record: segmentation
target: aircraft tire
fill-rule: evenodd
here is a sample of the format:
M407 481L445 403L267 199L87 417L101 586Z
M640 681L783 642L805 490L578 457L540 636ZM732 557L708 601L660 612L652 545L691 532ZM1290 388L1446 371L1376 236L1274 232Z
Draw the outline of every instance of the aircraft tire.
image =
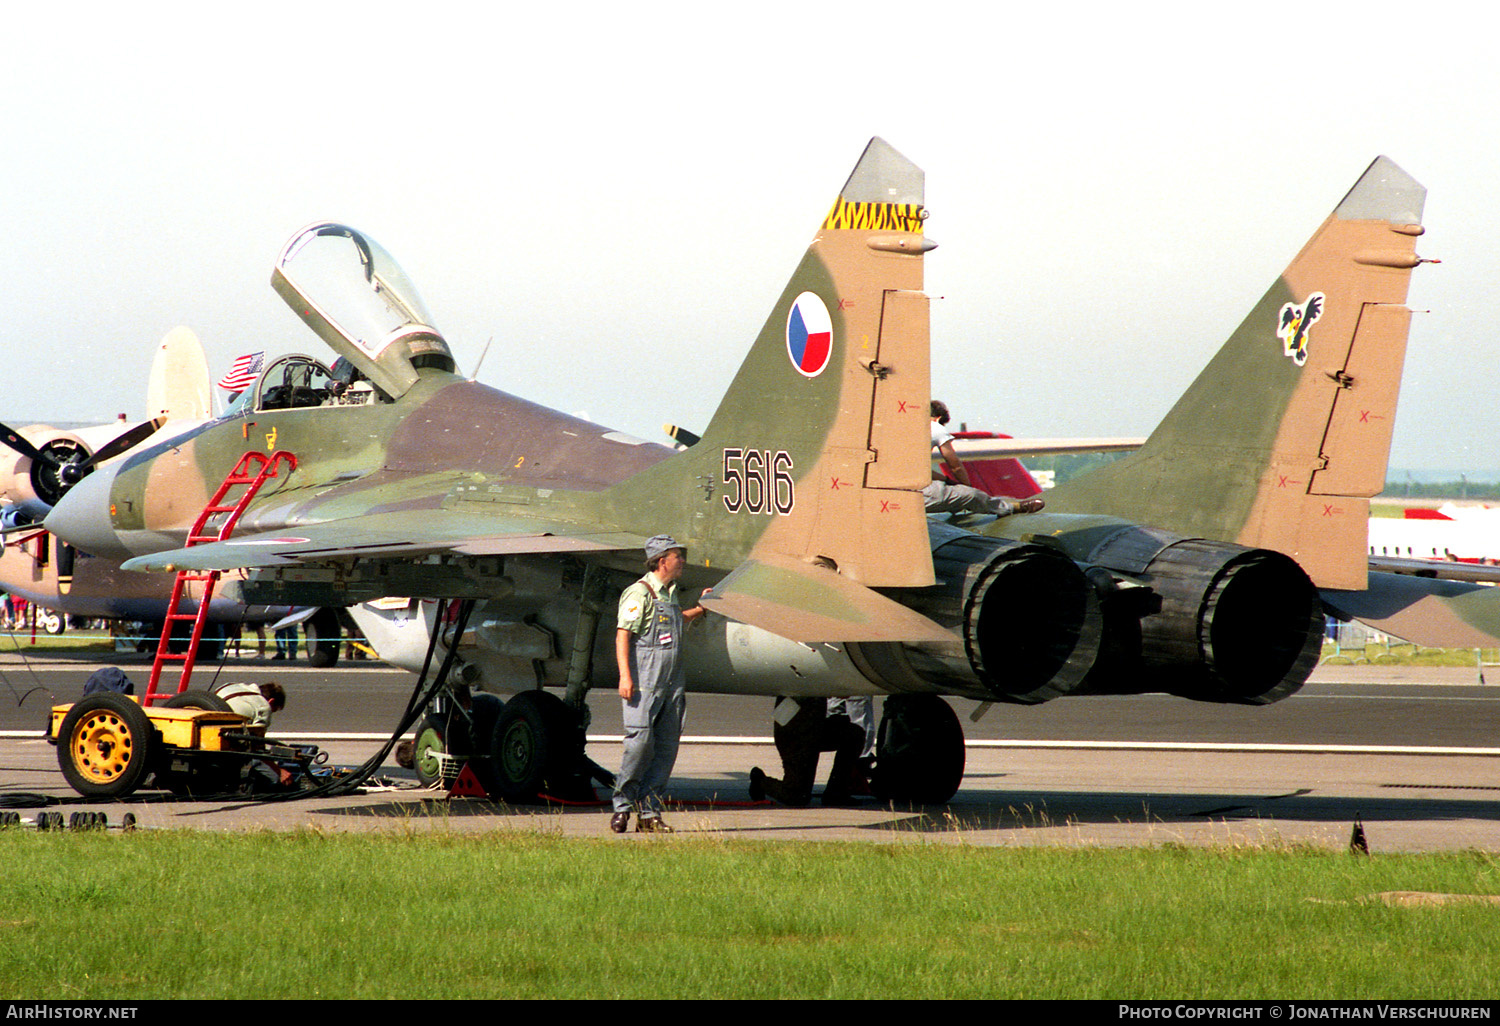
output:
M509 804L533 804L544 783L551 756L552 731L542 704L536 700L536 692L524 692L512 698L506 705L495 725L491 747L491 762L501 797Z
M112 693L97 693L86 697L72 706L60 725L57 748L60 767L69 784L82 795L93 797L121 797L132 793L140 784L151 762L154 746L154 729L144 709L124 696Z
M167 708L183 708L223 712L232 712L230 705L216 694L208 691L198 690L190 690L175 695L162 704Z
M66 616L56 611L48 609L39 609L36 618L37 625L50 635L59 635L65 632L66 626Z
M565 704L554 695L540 691L525 691L508 701L495 726L491 749L491 761L502 799L513 804L534 803L546 784L557 776L557 770L562 765L567 744L566 724L569 713Z
M330 608L322 608L305 622L304 627L309 664L316 668L326 668L334 666L338 662L339 648L342 640L341 629L336 611Z
M446 752L447 725L445 719L429 715L420 722L416 731L412 754L413 764L419 783L423 786L430 786L441 780L440 761L437 756Z
M882 801L928 804L944 804L952 798L961 784L965 763L963 729L949 703L934 695L902 695L886 697L878 735L875 772L871 782L872 793Z

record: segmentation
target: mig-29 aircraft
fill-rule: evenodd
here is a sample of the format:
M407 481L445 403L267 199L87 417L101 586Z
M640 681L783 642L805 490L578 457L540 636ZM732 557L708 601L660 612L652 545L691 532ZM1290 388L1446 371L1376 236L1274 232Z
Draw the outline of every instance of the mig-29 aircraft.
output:
M1375 455L1349 473L1334 453L1385 450L1408 318L1403 304L1424 191L1389 162L1377 160L1215 361L1208 395L1197 385L1137 457L1144 481L1113 479L1100 514L1034 515L963 525L925 516L920 490L930 478L928 298L922 293L926 238L922 172L879 138L867 146L698 443L679 453L539 406L458 376L448 345L400 269L372 240L341 224L314 224L291 239L273 270L272 286L340 357L332 366L299 354L273 363L225 416L96 470L57 504L46 526L75 545L144 570L249 570L242 596L256 602L347 605L390 596L475 600L479 656L458 677L485 690L517 693L495 714L457 697L422 736L450 751L483 757L507 799L552 787L582 764L585 689L615 684L610 615L619 590L640 574L644 539L666 532L687 545L686 592L712 585L709 623L685 644L690 690L792 696L888 695L878 750L883 795L943 802L959 787L964 762L962 729L941 694L1030 703L1066 693L1170 691L1205 701L1265 703L1292 693L1314 665L1322 623L1317 591L1297 559L1326 581L1344 581L1343 533L1325 529L1324 516L1354 524ZM269 481L227 541L185 546L188 527L245 450L295 454L295 468ZM1319 414L1335 444L1325 463L1301 426ZM1229 508L1251 527L1228 531Z

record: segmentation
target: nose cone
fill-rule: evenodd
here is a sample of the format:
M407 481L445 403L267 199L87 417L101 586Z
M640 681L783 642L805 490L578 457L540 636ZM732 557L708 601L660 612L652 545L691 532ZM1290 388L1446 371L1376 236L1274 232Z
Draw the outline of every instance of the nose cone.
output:
M133 555L123 544L113 529L110 514L111 492L119 465L115 463L98 468L67 491L46 517L44 527L58 537L78 549L96 556L123 560Z

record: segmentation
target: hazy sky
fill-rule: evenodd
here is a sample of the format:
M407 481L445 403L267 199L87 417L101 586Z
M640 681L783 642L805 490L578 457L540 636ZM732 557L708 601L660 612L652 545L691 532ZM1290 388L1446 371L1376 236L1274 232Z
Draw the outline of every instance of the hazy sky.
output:
M1430 189L1420 253L1444 262L1416 270L1410 303L1415 310L1392 465L1474 471L1500 467L1490 389L1500 370L1500 265L1495 110L1500 84L1484 14L1455 5L1275 3L1212 9L1205 4L996 5L977 17L949 4L751 3L731 15L715 5L403 3L140 4L6 12L0 200L4 420L90 420L143 411L149 353L170 328L185 323L203 337L216 378L239 352L325 351L268 286L279 247L305 223L338 219L372 234L411 274L467 374L491 337L481 381L655 440L664 418L702 427L869 136L880 134L927 171L935 390L971 425L1025 434L1146 434L1377 153L1386 153Z

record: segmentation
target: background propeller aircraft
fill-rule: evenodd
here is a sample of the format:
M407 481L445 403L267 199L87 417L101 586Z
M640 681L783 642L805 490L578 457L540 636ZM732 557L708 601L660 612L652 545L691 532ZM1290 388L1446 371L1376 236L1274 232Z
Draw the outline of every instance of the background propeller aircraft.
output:
M946 801L962 779L963 736L944 694L1027 703L1065 694L1166 691L1206 701L1266 703L1293 693L1313 667L1323 624L1316 583L1358 588L1363 580L1365 498L1381 485L1409 313L1403 306L1425 191L1385 159L1372 166L1140 452L1052 494L1048 513L961 524L925 516L919 491L930 478L928 300L921 290L926 238L922 172L878 138L868 145L699 441L684 451L644 442L460 378L447 345L399 267L370 239L343 225L316 224L292 238L274 268L272 286L340 357L332 367L300 354L275 363L225 416L97 469L57 504L46 525L75 545L142 570L248 569L244 594L253 601L345 605L389 596L481 600L461 679L489 690L519 692L501 709L458 701L423 725L425 744L489 758L502 792L515 799L555 785L581 762L583 691L614 684L610 616L617 591L639 574L644 538L665 531L688 546L687 590L713 585L709 623L686 647L692 690L815 697L885 692L880 790L891 797ZM184 546L185 532L218 483L246 450L295 453L296 469L266 486L228 541ZM1287 305L1299 309L1294 346L1277 334Z
M136 423L117 422L69 430L36 424L17 431L0 425L0 442L12 451L0 460L0 499L5 505L0 517L7 535L0 561L0 588L59 614L59 625L70 615L146 622L147 638L159 634L174 578L168 573L146 574L121 570L120 560L96 555L57 540L41 524L54 503L100 464L119 457L164 429L171 436L207 423L211 415L210 379L202 344L190 329L179 326L162 339L153 357L147 393L147 419ZM211 599L210 618L216 624L256 623L282 619L290 612L286 606L246 606L230 591L217 594ZM337 616L331 609L315 612L308 627L310 656L316 664L331 665L337 658L339 631ZM202 591L195 583L188 588L186 610L193 611Z
M0 519L7 537L0 559L0 587L49 609L72 615L130 618L144 618L153 604L159 610L171 580L121 572L117 561L95 560L85 552L82 559L72 546L56 543L41 526L44 517L63 495L99 465L119 456L145 441L171 419L176 427L203 422L210 414L210 392L207 366L201 343L190 329L179 326L164 338L154 354L147 392L147 419L133 424L122 421L70 430L39 424L16 430L0 424L0 444L11 451L0 457Z

